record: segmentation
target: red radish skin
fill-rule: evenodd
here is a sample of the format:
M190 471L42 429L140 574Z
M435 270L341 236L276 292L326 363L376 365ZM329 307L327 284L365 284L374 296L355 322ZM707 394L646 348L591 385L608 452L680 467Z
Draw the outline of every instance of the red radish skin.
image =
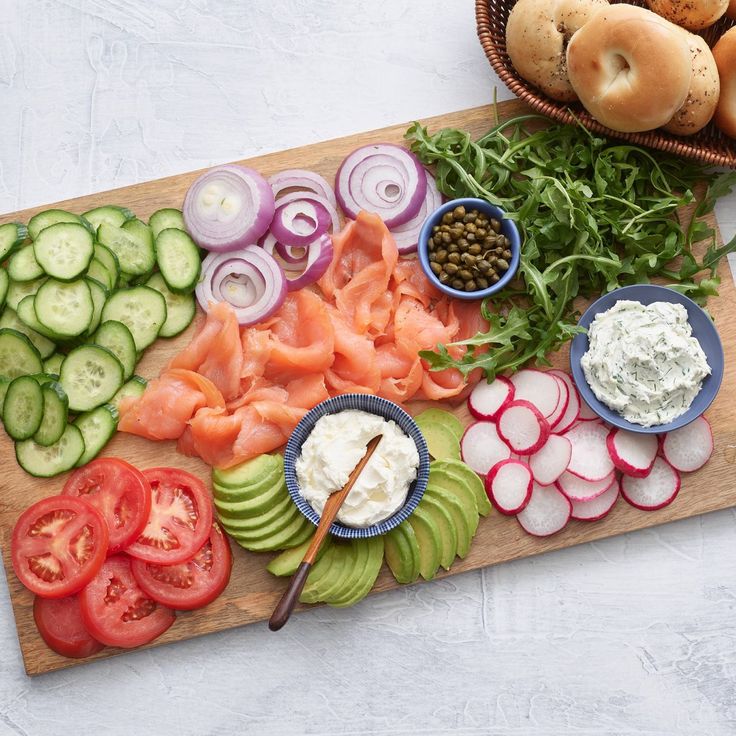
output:
M614 427L609 433L606 442L609 454L616 468L626 475L633 477L646 477L651 470L657 455L659 444L656 435L634 433Z
M566 471L571 457L572 447L568 439L559 435L551 434L544 446L529 458L529 465L535 481L543 486L553 484Z
M670 465L680 472L693 472L704 466L711 457L714 446L712 430L707 420L702 416L682 428L668 433L661 439L661 451L664 457Z
M562 530L567 524L571 516L572 510L571 501L554 486L541 486L534 483L531 497L527 505L516 517L523 529L532 536L543 537L549 536Z
M532 474L529 466L518 460L509 459L499 462L494 466L486 477L485 487L489 499L497 510L504 515L515 515L525 508L532 494L533 482Z
M553 431L557 431L557 427L561 420L565 414L570 401L570 393L566 383L557 376L548 371L548 373L554 377L558 384L560 390L558 402L557 406L552 414L547 419Z
M560 370L554 369L549 372L564 383L568 390L568 402L567 409L554 428L554 432L558 434L562 434L571 428L578 419L581 406L581 401L577 389L569 375Z
M657 457L650 473L645 478L635 478L624 475L621 482L621 494L628 503L636 508L647 511L654 511L669 505L676 498L681 486L680 474L663 457Z
M499 414L497 424L499 437L509 446L512 451L521 455L531 455L541 448L546 442L550 434L549 424L537 407L527 400L514 400Z
M583 422L600 420L600 418L586 403L581 396L580 401L580 407L578 419Z
M500 461L509 459L511 452L508 446L499 436L496 425L491 422L480 421L470 425L466 429L461 440L461 453L463 461L473 470L480 475L484 476Z
M556 483L557 487L573 502L579 501L582 502L590 501L598 497L607 491L616 481L616 475L614 470L607 477L599 481L586 481L568 472L563 473Z
M547 419L552 416L557 408L560 398L560 385L551 373L535 369L524 369L512 375L510 379L515 388L515 400L522 400L530 402Z
M572 454L568 468L568 472L590 481L602 480L614 470L614 465L609 454L606 442L609 431L602 422L593 423L585 422L575 426L564 435L569 439L572 445Z
M572 509L571 518L575 520L584 521L596 521L602 519L611 511L619 497L619 483L615 482L602 494L593 499L585 501L572 501Z
M514 398L515 390L510 380L502 376L498 376L490 383L482 381L475 386L468 398L468 407L470 412L476 419L490 421L494 421L499 414Z

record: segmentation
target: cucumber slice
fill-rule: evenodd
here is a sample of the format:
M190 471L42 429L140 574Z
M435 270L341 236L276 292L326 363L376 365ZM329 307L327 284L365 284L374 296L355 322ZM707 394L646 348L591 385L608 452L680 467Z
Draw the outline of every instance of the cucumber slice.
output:
M167 311L166 302L162 294L146 285L119 290L112 295L105 304L102 315L102 321L115 320L123 323L128 327L133 337L137 351L141 351L154 342L167 318Z
M145 274L151 271L155 264L155 254L152 240L148 241L141 233L116 227L107 223L102 223L99 228L98 233L99 242L107 247L117 256L121 271L132 276Z
M81 224L70 222L61 222L44 229L34 241L33 246L36 261L46 274L62 281L72 281L86 271L93 257L93 237L90 231Z
M186 232L171 228L162 231L156 239L156 259L163 277L169 289L175 293L189 293L193 292L198 281L201 269L201 260L198 247Z
M18 306L23 299L30 295L35 295L40 287L46 280L46 278L41 278L36 280L27 282L16 282L11 279L9 285L6 301L6 305L17 311Z
M118 227L122 226L127 220L135 216L129 209L113 205L109 205L96 208L83 213L82 217L90 222L96 233L102 223L106 223Z
M115 276L97 258L93 258L90 263L85 276L94 280L103 287L106 292L109 293L114 289Z
M60 382L69 400L69 409L73 412L89 411L109 401L123 384L123 368L114 354L105 348L94 345L82 345L69 352L62 364L60 374Z
M21 376L14 379L8 387L3 404L3 419L6 431L13 440L24 440L33 436L39 428L43 414L44 398L40 384L31 376Z
M54 353L43 362L43 369L45 373L58 376L60 372L61 365L65 357L62 353Z
M44 275L44 271L36 259L33 245L28 245L23 247L11 256L7 265L8 274L11 280L17 282L28 282L39 278Z
M147 224L136 218L127 221L122 227L122 229L141 242L148 248L154 247L154 239L152 230Z
M55 334L66 337L74 337L84 333L89 327L92 322L94 311L94 304L89 286L86 280L82 279L70 282L63 282L49 278L39 289L34 300L34 307L39 323L48 330Z
M58 223L73 223L81 225L88 229L93 234L92 224L83 217L61 209L50 209L39 213L32 218L28 224L28 234L34 242L38 237L41 231Z
M18 223L7 223L0 226L0 260L3 260L11 254L15 249L21 245L28 235L28 231L25 225Z
M186 231L186 229L182 213L181 211L173 208L164 208L153 213L149 219L149 225L152 230L154 238L157 238L160 232L166 229L174 228L179 230Z
M41 358L38 351L27 337L18 331L8 328L1 328L0 333L0 375L11 380L19 376L36 374L42 372Z
M0 419L2 416L2 405L9 386L11 382L11 380L4 377L0 376Z
M16 458L21 467L29 474L38 477L52 477L73 468L85 450L83 437L78 427L68 424L59 440L46 448L31 439L15 443Z
M176 294L169 290L163 277L160 273L154 273L148 280L145 285L161 293L166 301L167 317L159 333L160 337L168 338L176 336L185 330L193 320L196 313L196 303L193 294Z
M0 268L0 309L4 305L8 292L10 280L7 271L4 269Z
M55 344L49 339L33 329L20 319L14 310L7 306L0 317L0 328L9 328L17 331L26 336L36 348L40 355L41 359L45 359L52 355L56 348ZM33 300L33 296L30 296L29 299Z
M95 409L84 413L74 421L74 425L81 431L85 446L85 450L75 465L79 468L91 461L103 448L111 438L117 429L119 417L117 408L109 404L105 404Z
M143 394L147 385L147 380L134 374L131 379L124 384L114 396L109 403L119 409L120 403L124 398L131 397L137 398Z
M128 380L133 374L137 361L137 354L133 337L127 326L121 322L109 320L100 325L94 338L94 343L111 351L119 360L123 368L123 379Z
M68 419L68 399L60 384L56 381L49 381L42 384L43 404L43 414L40 425L33 438L36 443L43 446L51 446L61 438L67 425Z
M49 330L37 320L35 309L35 298L32 294L22 300L19 305L16 313L19 320L29 329L43 337L50 342L67 340L67 338ZM47 356L41 354L42 359ZM22 333L27 334L27 333L19 329ZM39 347L40 354L42 352ZM34 340L31 341L36 344Z
M87 331L89 335L93 334L100 324L102 312L109 292L98 282L94 279L88 277L87 281L92 299L93 305L93 313L91 321Z
M117 288L120 272L120 266L116 255L107 247L99 243L95 243L94 248L94 258L100 262L107 270L111 276L112 282L110 290Z

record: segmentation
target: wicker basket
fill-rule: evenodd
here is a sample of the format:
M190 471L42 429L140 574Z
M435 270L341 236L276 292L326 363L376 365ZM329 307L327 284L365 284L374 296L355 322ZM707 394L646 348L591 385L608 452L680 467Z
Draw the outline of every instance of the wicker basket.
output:
M569 104L553 100L521 78L512 65L506 50L505 38L508 15L516 0L476 0L476 15L478 36L485 53L497 75L511 91L537 111L558 121L570 124L576 123L576 119L592 131L658 149L707 164L736 168L736 141L725 136L711 123L698 133L690 137L679 137L662 130L629 134L612 131L599 123L585 111L580 104ZM702 34L711 45L729 28L736 24L732 21L724 18ZM634 1L630 4L645 6L643 2Z

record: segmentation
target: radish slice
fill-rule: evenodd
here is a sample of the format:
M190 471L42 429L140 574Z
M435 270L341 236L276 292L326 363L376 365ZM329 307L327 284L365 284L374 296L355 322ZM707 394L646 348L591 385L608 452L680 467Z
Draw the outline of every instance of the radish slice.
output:
M602 494L593 499L584 501L576 500L572 500L572 511L571 518L576 520L587 521L596 521L606 516L614 506L619 496L619 483L615 482Z
M663 457L657 457L649 474L643 478L635 478L624 476L621 482L621 493L625 500L631 505L639 509L653 511L669 505L677 495L681 486L680 475Z
M600 420L600 418L587 404L581 397L580 402L580 409L578 417L579 421L591 421Z
M533 480L531 471L528 465L516 460L509 459L499 462L494 466L486 477L486 491L489 498L498 511L506 515L514 515L520 512L527 504L532 494Z
M545 444L550 434L550 428L547 421L533 404L528 401L520 400L514 400L508 404L498 416L498 433L513 451L521 455L529 455L534 453Z
M531 535L539 537L549 536L560 531L565 527L571 516L572 506L569 500L554 486L541 486L534 483L531 497L525 508L517 515L517 519L524 530Z
M514 386L508 379L502 376L498 376L490 383L482 381L475 386L468 399L468 407L472 415L478 419L483 420L494 421L498 415L514 398Z
M557 406L552 414L547 419L552 430L557 431L557 426L564 415L569 404L570 394L566 383L562 381L559 377L552 374L558 384L560 390L558 402Z
M536 482L544 486L553 484L566 470L570 462L572 451L571 442L567 438L551 433L545 445L529 458L529 466Z
M615 428L609 432L606 442L609 454L615 466L625 474L634 477L645 477L650 472L658 452L659 444L657 437L651 434L641 434Z
M524 369L511 376L511 381L515 388L515 400L525 400L534 405L545 418L553 416L560 400L560 385L552 374L535 369Z
M480 475L485 475L500 461L509 459L511 452L508 446L499 436L496 425L490 422L477 422L468 426L461 440L461 453L463 461L473 470Z
M609 431L602 423L590 423L586 422L575 426L564 435L572 444L572 455L568 468L569 472L586 480L592 481L601 480L612 472L614 465L608 451L606 441Z
M561 475L556 484L559 489L573 502L580 501L589 501L594 499L606 492L616 480L616 475L614 470L610 474L603 479L598 481L586 481L571 473L566 472Z
M677 470L683 472L692 472L699 469L708 461L712 454L714 445L711 427L706 419L701 416L683 428L667 433L662 440L662 452L666 460Z
M549 372L564 383L568 390L568 404L565 412L554 427L555 433L562 434L571 428L578 419L581 406L581 401L577 389L569 375L563 371L555 369Z

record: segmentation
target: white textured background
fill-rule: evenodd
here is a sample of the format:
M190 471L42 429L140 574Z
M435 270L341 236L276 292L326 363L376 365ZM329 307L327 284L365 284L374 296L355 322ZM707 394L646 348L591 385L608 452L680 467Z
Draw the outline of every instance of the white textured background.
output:
M112 734L293 736L304 734L480 736L485 734L542 736L575 735L717 736L736 733L736 513L729 511L374 597L347 611L320 610L299 615L277 636L260 624L29 680L23 672L6 585L0 581L0 735ZM457 0L0 0L0 212L7 211L491 101L494 80L475 36L472 1ZM736 231L735 198L718 208L725 236Z

